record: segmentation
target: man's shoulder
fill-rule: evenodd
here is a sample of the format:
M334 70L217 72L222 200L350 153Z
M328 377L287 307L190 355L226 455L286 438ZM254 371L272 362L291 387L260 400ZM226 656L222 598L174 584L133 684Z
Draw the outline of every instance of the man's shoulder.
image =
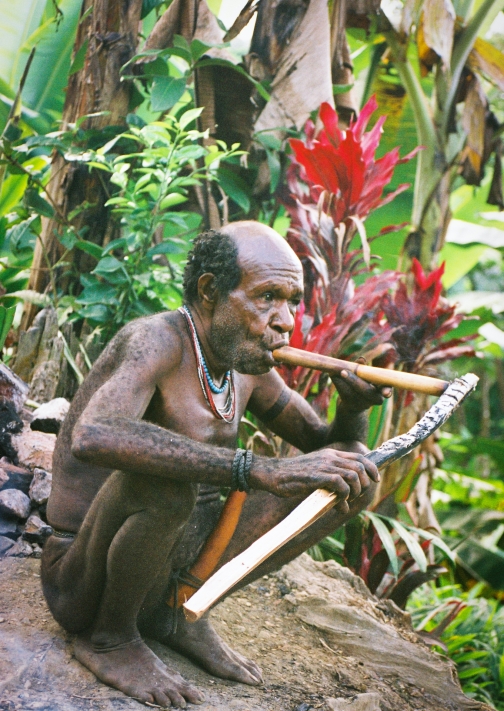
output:
M183 324L180 315L177 311L169 311L149 316L135 319L123 327L112 340L106 350L105 355L124 364L131 362L143 362L150 368L157 366L161 368L174 367L181 361L183 352Z

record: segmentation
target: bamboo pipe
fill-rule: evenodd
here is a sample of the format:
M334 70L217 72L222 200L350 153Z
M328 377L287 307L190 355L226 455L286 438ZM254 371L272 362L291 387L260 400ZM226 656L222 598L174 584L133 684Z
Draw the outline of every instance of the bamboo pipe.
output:
M343 370L350 371L369 383L380 386L388 386L439 396L443 394L450 383L440 379L410 373L365 365L318 354L287 346L273 351L273 357L278 363L315 369L334 375L339 374Z

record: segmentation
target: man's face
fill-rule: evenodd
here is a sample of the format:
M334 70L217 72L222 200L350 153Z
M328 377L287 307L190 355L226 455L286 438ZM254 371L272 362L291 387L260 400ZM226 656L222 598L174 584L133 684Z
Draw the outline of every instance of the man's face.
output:
M213 315L209 339L213 354L222 362L242 373L259 374L268 372L275 364L272 354L274 349L287 344L294 325L295 311L303 296L303 278L301 266L296 258L292 258L287 252L271 255L262 261L256 258L240 260L242 271L241 283L224 299L218 302Z

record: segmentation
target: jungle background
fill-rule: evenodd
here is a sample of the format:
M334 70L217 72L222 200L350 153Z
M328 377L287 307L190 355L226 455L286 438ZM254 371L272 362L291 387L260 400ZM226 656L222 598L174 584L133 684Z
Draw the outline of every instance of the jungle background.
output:
M504 0L357 0L250 0L242 7L229 1L87 0L0 0L0 240L1 338L3 360L28 383L34 404L72 395L107 341L130 319L181 305L181 273L191 240L201 230L246 217L270 224L289 240L304 264L307 293L297 317L292 344L310 350L450 379L471 371L480 376L479 388L433 440L386 470L373 508L310 551L316 561L333 557L361 575L372 592L410 610L417 631L456 662L465 693L504 710L504 363L504 213L502 167L502 130L504 118ZM369 448L409 428L430 407L428 398L397 391L387 405L370 413ZM318 373L281 368L284 379L311 400L320 413L333 418L337 403L333 385ZM294 454L251 416L242 422L242 444L271 456Z

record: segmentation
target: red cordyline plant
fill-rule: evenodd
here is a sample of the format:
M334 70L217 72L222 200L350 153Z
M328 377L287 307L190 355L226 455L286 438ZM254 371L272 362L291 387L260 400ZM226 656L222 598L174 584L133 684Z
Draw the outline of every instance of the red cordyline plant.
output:
M287 238L303 263L305 276L305 300L297 314L291 345L307 350L342 357L356 355L382 358L382 364L394 363L397 367L418 371L429 365L473 353L472 347L460 345L465 339L439 340L463 320L441 295L443 266L426 276L416 259L412 267L414 281L409 294L405 281L398 272L388 271L369 277L357 287L352 277L369 270L371 259L370 248L363 223L371 211L388 203L409 185L403 184L385 196L384 189L391 182L396 166L409 160L418 152L418 148L401 159L397 147L380 158L375 158L386 117L380 117L370 131L365 131L371 116L378 106L373 96L364 107L358 119L345 130L339 129L337 113L329 104L322 104L319 115L323 128L316 132L314 122L308 121L305 127L306 138L289 140L295 157L287 172L287 189L282 199L292 220ZM320 373L300 368L290 369L284 366L281 373L288 384L307 397L320 381ZM329 390L319 385L317 404L322 413L329 403ZM350 244L358 231L363 248L350 250ZM399 225L385 228L380 234L403 227Z
M444 264L426 276L418 260L413 259L412 269L413 277L413 287L409 295L404 278L399 282L393 294L384 295L381 304L387 324L393 329L390 338L395 350L387 354L388 358L402 364L403 369L419 371L428 365L433 365L465 355L475 355L472 346L460 345L474 337L457 338L446 341L440 340L447 334L458 326L464 318L464 314L455 314L456 307L449 304L447 300L441 296L442 286L441 278L444 272ZM378 329L384 324L379 318Z
M363 223L371 211L389 202L409 185L402 185L384 197L383 190L392 179L395 166L410 159L416 151L401 159L397 148L379 159L375 158L385 117L381 117L370 131L366 132L367 123L378 105L373 96L363 109L358 119L345 131L339 129L337 113L329 104L322 104L319 116L324 127L317 132L312 121L308 121L305 127L306 140L291 139L290 143L294 153L294 160L287 173L287 194L282 197L291 218L288 240L303 263L305 275L305 303L298 313L291 342L294 346L331 355L348 355L357 349L357 343L363 340L384 296L397 281L398 273L389 271L368 278L362 285L355 287L352 277L370 268L371 254ZM320 379L320 375L300 368L292 370L282 368L285 381L307 396ZM370 338L366 344L366 352L387 340L390 329L382 329L379 335L367 334ZM358 231L361 237L362 249L349 250L350 243ZM328 395L322 387L320 407L324 410Z
M424 371L426 367L436 365L463 356L475 356L474 346L463 344L473 339L472 335L464 337L442 340L448 333L456 328L466 316L456 313L456 306L452 305L441 295L442 289L441 279L444 272L444 264L426 276L418 260L413 259L412 268L413 284L409 294L405 278L400 279L392 294L386 293L381 300L381 312L377 313L370 330L378 335L387 326L389 340L393 348L387 351L376 364L384 366L392 363L410 372ZM413 396L409 392L403 404L410 405Z

